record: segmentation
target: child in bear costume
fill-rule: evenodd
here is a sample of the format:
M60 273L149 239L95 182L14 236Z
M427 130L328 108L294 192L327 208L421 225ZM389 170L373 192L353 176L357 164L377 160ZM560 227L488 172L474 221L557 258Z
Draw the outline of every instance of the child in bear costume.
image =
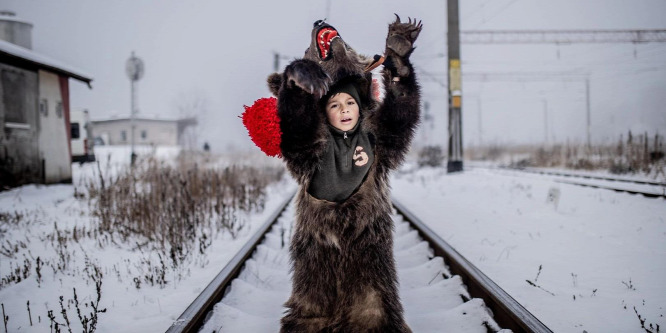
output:
M277 106L282 134L280 148L288 169L300 185L297 195L297 215L290 250L293 267L293 291L285 306L289 309L281 321L281 332L411 332L404 320L399 295L393 249L389 172L399 166L409 148L419 117L420 94L414 71L408 59L421 28L420 22L401 23L399 18L389 26L382 79L385 87L385 96L382 102L372 102L368 75L358 71L358 66L347 66L346 61L358 65L360 57L340 39L335 29L321 21L315 23L310 54L289 64L282 75L269 77L269 85L277 94ZM334 66L326 61L335 60Z

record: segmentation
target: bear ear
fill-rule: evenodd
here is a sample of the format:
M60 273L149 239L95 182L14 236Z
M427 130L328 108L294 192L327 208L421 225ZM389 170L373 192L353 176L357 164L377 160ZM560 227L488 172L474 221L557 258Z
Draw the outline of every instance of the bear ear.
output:
M270 75L269 75L267 79L268 87L270 91L273 95L277 97L279 93L279 90L282 84L282 74L278 73L274 73Z

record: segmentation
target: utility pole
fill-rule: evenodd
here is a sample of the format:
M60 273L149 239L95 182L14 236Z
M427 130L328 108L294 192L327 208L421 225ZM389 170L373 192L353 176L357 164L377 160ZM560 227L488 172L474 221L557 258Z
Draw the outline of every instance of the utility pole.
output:
M280 54L278 52L274 52L274 71L276 72L280 71L279 70Z
M586 145L591 148L591 94L590 87L591 83L589 74L580 74L565 72L524 72L486 73L482 72L478 73L468 73L464 75L466 80L471 81L486 82L490 81L497 82L579 82L585 84L586 104ZM544 140L548 143L548 137ZM543 117L548 117L545 113ZM545 131L550 131L547 127ZM543 107L547 109L547 105Z
M587 138L587 144L588 150L591 146L591 116L590 95L590 80L588 76L585 81L586 87L586 116L587 122L586 126Z
M280 65L280 60L293 60L293 58L291 58L287 55L282 54L276 51L273 51L274 57L274 70L275 72L279 72L281 68Z
M130 166L134 166L136 158L135 149L135 132L136 102L136 95L137 97L136 89L137 83L136 85L137 80L131 80L131 101L130 120L130 124L131 146L131 153Z
M326 19L330 19L331 17L330 10L331 12L331 0L327 0L326 9L325 21Z
M447 34L448 58L449 100L449 141L448 150L447 173L458 172L463 171L462 123L461 104L462 99L461 74L460 47L459 16L458 0L447 0L448 29Z
M544 145L548 145L548 139L549 135L548 130L548 104L546 99L544 99L542 100L544 109L543 108L544 114Z
M481 99L479 98L477 99L478 113L478 133L479 147L483 146L482 124L482 108Z
M424 138L423 142L425 146L428 146L430 141L430 130L433 129L433 118L429 111L430 109L430 104L427 100L424 103L424 114L423 121L425 126L421 127L423 128Z

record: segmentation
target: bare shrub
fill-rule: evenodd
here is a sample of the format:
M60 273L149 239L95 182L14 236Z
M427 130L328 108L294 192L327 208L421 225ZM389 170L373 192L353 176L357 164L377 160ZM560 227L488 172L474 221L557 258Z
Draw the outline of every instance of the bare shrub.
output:
M6 212L0 211L0 240L3 235L7 232L10 227L15 226L21 223L24 219L24 214L17 212L19 211L10 212ZM4 252L4 248L2 251Z
M22 264L16 263L16 266L13 261L10 261L10 265L9 274L4 275L0 279L0 289L1 289L8 285L21 282L29 277L31 273L32 263L29 259L25 258Z
M485 160L502 161L507 155L511 156L511 161L507 165L514 168L537 167L560 167L579 170L606 170L614 174L630 174L641 173L652 177L666 179L666 152L663 135L657 134L652 136L647 133L636 135L629 131L626 137L621 135L615 144L601 144L589 146L581 143L568 142L549 146L525 145L499 148L495 146L481 147L474 147L467 150L473 160Z
M421 149L418 154L418 166L421 167L428 166L433 167L437 167L441 166L443 161L445 158L442 147L437 145L433 145L429 146L426 146Z
M69 299L65 300L64 296L59 296L60 318L56 318L53 310L49 310L47 315L50 321L50 325L51 331L60 332L66 328L68 332L72 332L72 322L70 322L68 311L76 311L76 317L81 325L82 332L87 333L91 333L95 332L99 318L99 314L106 312L106 308L100 309L99 306L102 294L102 280L103 276L101 272L101 268L95 264L86 260L86 270L90 279L94 282L95 288L95 296L91 297L91 302L84 302L82 307L75 287L73 290L73 299ZM74 309L71 309L72 305L74 305ZM88 313L84 312L89 309Z
M23 219L24 215L18 212L19 211L15 211L11 213L9 212L0 212L0 224L3 224L16 225Z
M172 267L177 267L193 253L203 253L215 234L228 233L234 238L245 225L247 213L263 210L266 199L266 186L281 179L284 173L284 168L242 166L232 165L220 169L200 166L198 156L184 155L174 163L168 163L151 158L140 161L133 169L127 169L114 178L103 178L100 173L100 181L89 181L87 185L92 214L97 219L96 232L102 235L108 235L111 242L148 244L150 250L157 250L162 262L159 266L164 266L162 257L170 259ZM143 277L139 281L148 282Z
M11 240L7 239L4 243L0 244L0 255L10 258L14 258L15 254L21 250L26 249L29 243L29 239L28 241L26 237L26 240L15 240L12 244Z

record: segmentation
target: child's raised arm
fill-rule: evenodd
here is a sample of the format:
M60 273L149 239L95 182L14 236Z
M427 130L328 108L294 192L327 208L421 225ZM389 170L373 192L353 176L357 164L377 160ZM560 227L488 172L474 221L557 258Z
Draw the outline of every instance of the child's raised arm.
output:
M294 61L286 67L283 76L278 98L278 112L282 134L280 147L288 168L297 178L310 177L322 153L326 147L325 124L317 107L318 100L327 92L330 84L330 77L322 70L320 66L311 60L300 59Z
M413 44L420 32L422 27L421 23L410 19L408 23L401 23L398 16L396 21L390 24L386 44L386 59L384 63L383 79L386 89L386 95L380 108L369 117L373 131L376 136L377 163L381 166L390 169L395 169L402 162L410 144L420 118L419 112L420 104L420 89L415 76L414 70L408 58L414 50Z

